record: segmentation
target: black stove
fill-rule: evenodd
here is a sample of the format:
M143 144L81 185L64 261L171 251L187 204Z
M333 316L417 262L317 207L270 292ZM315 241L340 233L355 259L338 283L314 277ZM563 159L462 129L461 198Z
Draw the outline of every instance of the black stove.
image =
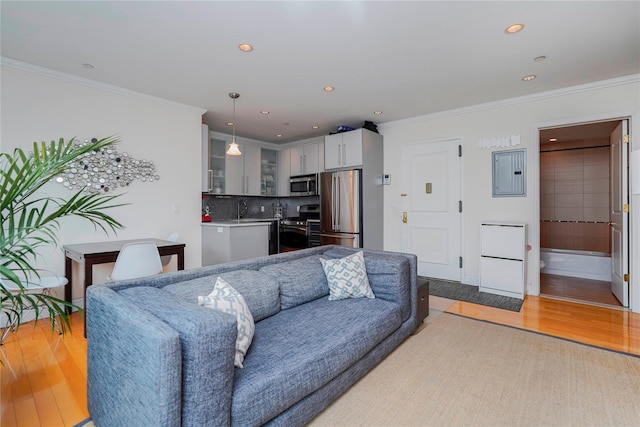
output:
M280 252L302 249L319 244L319 226L320 210L318 204L301 205L299 211L299 216L283 218L280 222Z
M281 223L285 223L287 225L293 225L306 226L307 220L319 220L320 216L320 211L319 204L311 204L309 205L301 205L299 211L299 216L292 217L288 217L281 220Z

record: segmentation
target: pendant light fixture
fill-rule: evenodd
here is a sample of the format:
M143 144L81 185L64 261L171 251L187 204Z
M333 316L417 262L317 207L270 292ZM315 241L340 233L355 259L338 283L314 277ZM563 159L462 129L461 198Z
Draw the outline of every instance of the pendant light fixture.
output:
M236 120L235 107L235 100L241 96L237 93L233 92L229 93L229 97L233 99L233 119L232 126L233 132L232 139L226 152L227 155L233 155L237 156L242 154L236 141L235 132L235 124Z

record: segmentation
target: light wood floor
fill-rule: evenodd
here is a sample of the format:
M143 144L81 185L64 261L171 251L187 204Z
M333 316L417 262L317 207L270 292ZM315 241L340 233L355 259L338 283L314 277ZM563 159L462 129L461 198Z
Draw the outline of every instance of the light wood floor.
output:
M72 426L88 417L86 405L86 341L83 335L82 319L75 313L72 317L73 333L63 336L51 335L50 325L40 321L35 327L31 324L24 324L17 333L11 335L0 349L0 356L5 365L0 367L1 427ZM543 333L614 350L640 355L640 315L626 311L546 298L527 296L520 313L430 296L430 315L424 327L428 327L428 321L444 311Z
M544 295L554 296L614 306L621 307L620 303L611 291L611 282L586 279L573 277L545 274L540 273L540 293Z

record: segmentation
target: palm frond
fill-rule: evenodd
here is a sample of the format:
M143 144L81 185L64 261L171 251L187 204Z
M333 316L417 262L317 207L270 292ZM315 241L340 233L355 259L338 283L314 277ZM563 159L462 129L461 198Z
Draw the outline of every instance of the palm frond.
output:
M77 142L73 138L67 141L61 138L57 141L34 143L32 152L28 153L18 148L11 153L0 153L0 220L2 224L0 231L0 304L2 311L19 325L23 318L24 311L28 309L34 310L36 317L45 309L54 329L57 323L63 332L71 328L66 307L80 309L71 304L52 296L27 290L22 283L23 278L40 277L35 262L40 248L50 245L59 246L58 234L61 218L78 217L86 220L105 233L114 232L124 226L105 211L125 205L115 201L120 195L109 195L97 193L84 194L80 190L67 199L55 197L38 196L37 192L44 186L67 169L69 164L89 153L118 143L118 139L112 136L86 144ZM10 291L2 282L16 283L20 291Z

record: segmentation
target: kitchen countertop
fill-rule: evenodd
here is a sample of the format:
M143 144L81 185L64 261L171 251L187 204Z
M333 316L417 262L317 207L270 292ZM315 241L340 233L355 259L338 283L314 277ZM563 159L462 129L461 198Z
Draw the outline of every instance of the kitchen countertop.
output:
M266 218L268 219L248 218L240 218L242 219L217 220L213 220L210 222L202 222L201 224L204 226L232 227L253 226L266 226L276 219Z

